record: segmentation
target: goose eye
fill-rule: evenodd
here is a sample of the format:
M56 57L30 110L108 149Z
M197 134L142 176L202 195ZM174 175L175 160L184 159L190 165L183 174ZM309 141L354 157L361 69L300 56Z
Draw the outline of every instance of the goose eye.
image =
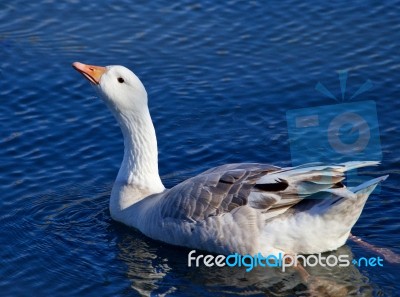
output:
M124 79L121 77L119 77L118 80L119 83L124 83Z

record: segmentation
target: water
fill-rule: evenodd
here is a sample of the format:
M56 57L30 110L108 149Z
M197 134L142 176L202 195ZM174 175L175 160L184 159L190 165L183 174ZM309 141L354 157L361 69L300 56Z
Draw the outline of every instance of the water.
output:
M400 39L399 2L381 3L358 1L352 3L322 4L317 1L299 4L294 1L267 4L235 1L219 4L212 1L171 3L167 1L99 1L92 3L72 1L3 1L0 5L0 191L1 195L0 230L0 296L132 296L141 295L202 296L229 296L240 294L255 296L306 296L311 293L295 273L279 273L272 269L245 273L243 269L187 268L187 250L152 241L133 230L112 221L108 209L108 197L122 157L122 137L114 119L86 81L70 67L76 61L98 65L122 64L132 69L143 81L148 91L152 116L157 130L160 156L160 173L166 186L171 186L210 167L229 162L263 162L286 166L291 165L291 154L286 112L295 109L328 105L336 102L313 89L319 81L339 99L341 95L337 71L349 69L346 96L352 95L368 78L375 85L359 99L376 101L382 153L382 166L364 171L371 176L391 174L378 193L371 196L353 232L370 243L400 253L397 190L400 186L398 165L400 90ZM385 262L384 267L312 268L309 273L327 278L346 288L351 296L396 296L399 289L398 266ZM346 253L358 258L377 255L349 241L338 253Z

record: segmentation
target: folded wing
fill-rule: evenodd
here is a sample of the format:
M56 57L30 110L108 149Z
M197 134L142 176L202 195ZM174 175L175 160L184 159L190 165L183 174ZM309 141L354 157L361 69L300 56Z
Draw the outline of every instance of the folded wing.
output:
M290 168L281 168L269 165L253 163L224 165L206 171L181 183L165 192L160 209L162 217L190 221L201 221L211 216L215 216L230 212L239 207L247 206L258 210L268 219L283 213L304 199L319 192L333 191L337 192L344 188L344 192L351 196L351 192L346 189L342 183L346 171L356 168L379 164L371 161L351 162L335 165L325 165L316 163Z

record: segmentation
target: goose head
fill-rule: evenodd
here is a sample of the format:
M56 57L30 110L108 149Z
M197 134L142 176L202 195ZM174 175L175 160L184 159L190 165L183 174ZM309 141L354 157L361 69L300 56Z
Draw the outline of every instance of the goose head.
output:
M122 113L133 113L142 111L143 108L147 108L147 93L142 83L136 75L132 71L125 67L116 65L103 67L101 66L88 65L78 62L73 63L73 67L92 83L98 90L102 98L113 112Z

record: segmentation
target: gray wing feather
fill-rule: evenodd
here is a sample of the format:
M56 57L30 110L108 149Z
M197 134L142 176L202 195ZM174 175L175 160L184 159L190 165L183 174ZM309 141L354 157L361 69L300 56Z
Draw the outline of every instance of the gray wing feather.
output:
M360 162L349 162L335 165L311 164L290 168L281 168L269 165L254 163L228 164L210 169L181 183L169 190L163 192L159 207L162 217L190 221L194 222L204 220L209 217L229 212L234 212L245 205L262 213L265 219L270 219L282 214L308 197L314 197L327 192L349 192L342 183L344 177L344 172L354 169L379 164L374 161L364 161ZM312 198L309 204L313 205L321 200Z
M274 198L269 199L263 199L261 203L249 203L248 198L257 180L261 177L271 172L279 170L279 167L263 164L249 163L247 164L229 164L210 169L177 185L164 193L163 202L161 209L161 215L165 218L174 218L183 220L196 221L203 220L210 216L218 215L222 213L229 212L238 207L245 205L249 205L255 208L261 208L266 209L272 206L278 200Z

